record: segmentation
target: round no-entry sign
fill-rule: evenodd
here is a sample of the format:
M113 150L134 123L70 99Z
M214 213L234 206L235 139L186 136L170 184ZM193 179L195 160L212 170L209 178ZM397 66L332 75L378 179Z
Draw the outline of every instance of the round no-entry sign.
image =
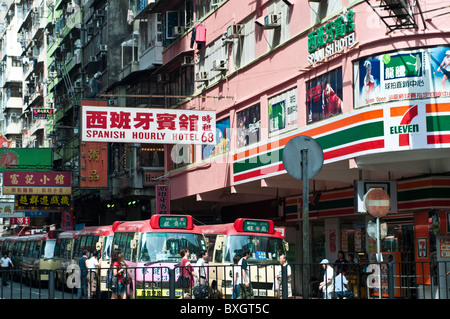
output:
M380 218L386 215L390 208L391 201L389 196L383 189L379 188L371 188L365 195L364 202L367 212L374 217Z

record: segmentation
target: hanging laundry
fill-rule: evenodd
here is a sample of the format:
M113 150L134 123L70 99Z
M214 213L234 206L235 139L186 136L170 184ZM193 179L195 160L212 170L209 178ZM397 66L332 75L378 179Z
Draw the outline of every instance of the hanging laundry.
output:
M204 43L205 45L206 39L206 25L205 25L201 23L195 27L195 40L197 44L197 49L199 49L199 51Z

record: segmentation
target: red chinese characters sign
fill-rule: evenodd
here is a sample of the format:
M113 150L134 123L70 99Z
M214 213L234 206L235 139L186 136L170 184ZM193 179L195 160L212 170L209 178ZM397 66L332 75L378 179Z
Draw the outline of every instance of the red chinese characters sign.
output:
M80 149L80 187L85 188L106 188L108 185L108 148L107 143L93 142L81 142Z
M170 214L170 201L169 186L165 185L157 185L156 188L156 213L159 214Z
M3 194L13 194L17 195L24 194L45 194L66 195L71 194L71 172L19 172L5 171L3 174Z
M192 144L201 144L216 145L216 124L215 112L211 111L200 111L173 109L138 108L120 107L108 108L93 106L82 106L82 124L81 137L82 141L101 142L129 143Z

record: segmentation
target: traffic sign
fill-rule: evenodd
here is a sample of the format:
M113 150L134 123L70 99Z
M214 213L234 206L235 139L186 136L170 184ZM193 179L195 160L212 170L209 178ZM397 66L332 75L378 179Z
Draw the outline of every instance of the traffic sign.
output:
M288 141L283 150L283 164L288 174L297 179L302 180L303 178L302 169L302 165L306 165L307 175L307 179L314 177L319 173L323 165L324 157L322 148L317 141L310 137L306 136L297 136ZM307 163L303 163L301 152L305 150L307 151Z
M364 197L364 201L365 207L367 212L374 217L379 218L383 217L389 212L390 206L391 201L389 196L383 189L379 188L373 188L368 191Z

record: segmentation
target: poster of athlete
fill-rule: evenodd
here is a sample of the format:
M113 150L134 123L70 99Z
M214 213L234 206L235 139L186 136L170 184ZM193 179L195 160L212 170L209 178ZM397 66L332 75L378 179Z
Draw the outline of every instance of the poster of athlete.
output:
M367 57L354 63L354 102L355 108L394 101L446 97L450 97L450 47L444 46L410 50L402 50L384 53L379 55Z
M307 89L306 87L307 95L306 99L307 109L307 123L313 123L320 120L328 118L334 115L342 113L343 104L342 95L342 68L337 69L316 78L306 83Z

